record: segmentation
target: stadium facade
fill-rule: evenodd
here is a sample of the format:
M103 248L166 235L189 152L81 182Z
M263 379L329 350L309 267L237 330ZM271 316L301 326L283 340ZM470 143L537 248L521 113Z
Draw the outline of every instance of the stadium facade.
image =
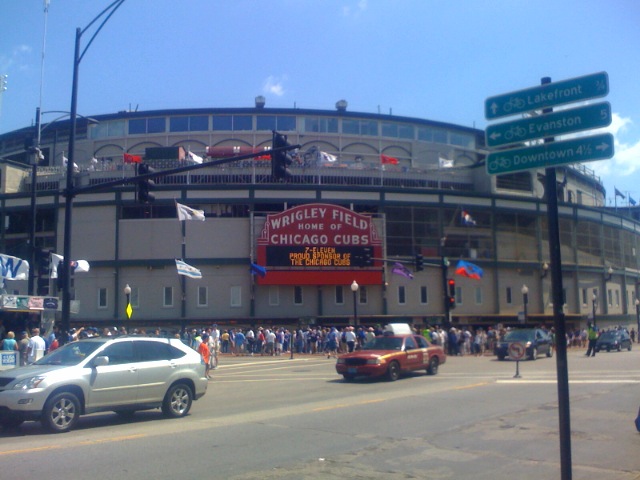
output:
M136 157L159 173L205 161L198 168L155 178L154 203L138 203L135 182L75 196L73 203L72 260L88 260L91 271L73 275L72 325L270 325L380 323L399 318L416 324L446 324L447 279L455 279L455 308L450 310L452 325L552 324L544 169L497 176L486 175L484 133L476 129L422 119L348 111L346 101L337 102L335 110L267 109L259 96L254 108L217 108L121 112L78 119L75 153L75 186L91 186L136 176ZM640 224L634 209L605 207L606 193L599 179L583 164L558 168L558 190L565 311L569 329L582 326L595 315L599 324L636 326L640 273ZM40 158L32 153L36 127L27 127L0 135L1 178L0 253L26 259L31 258L30 239L35 237L35 251L62 253L64 224L65 153L68 148L69 121L60 120L40 126ZM268 156L232 162L209 162L270 148L274 130L287 135L289 143L300 145L286 180L274 180ZM28 280L5 281L4 298L27 294L56 297L56 282L42 266L30 293ZM178 221L176 203L205 212L206 221ZM480 280L454 274L459 259L468 262L484 271ZM201 271L202 279L177 274L176 258ZM131 289L132 317L125 316L127 284ZM5 318L21 309L2 307ZM423 256L424 269L416 269L416 256ZM124 163L124 154L132 155L135 163ZM35 223L30 212L35 201Z

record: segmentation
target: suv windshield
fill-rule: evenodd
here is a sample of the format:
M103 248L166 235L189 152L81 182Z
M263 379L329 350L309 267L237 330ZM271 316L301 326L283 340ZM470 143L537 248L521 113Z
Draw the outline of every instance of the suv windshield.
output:
M38 360L33 364L40 365L62 365L71 366L76 365L85 359L90 354L105 344L106 340L102 342L98 341L82 341L69 343Z
M504 339L506 341L531 341L534 337L534 332L530 330L515 330L508 333L507 334Z

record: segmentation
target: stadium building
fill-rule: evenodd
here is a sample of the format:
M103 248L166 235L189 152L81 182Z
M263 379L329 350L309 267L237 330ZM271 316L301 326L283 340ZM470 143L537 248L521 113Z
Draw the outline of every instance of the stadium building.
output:
M485 171L484 131L445 123L393 115L350 112L342 99L333 110L266 108L260 96L252 108L226 108L129 111L78 118L74 162L75 186L84 188L121 180L123 184L77 194L73 200L72 260L87 260L89 272L76 271L71 281L71 325L117 326L122 325L186 326L197 325L319 325L374 324L400 319L416 324L484 325L553 324L544 169L489 177ZM60 316L56 277L50 266L50 252L62 255L69 120L58 120L0 135L0 254L31 260L31 280L4 280L2 317L10 323L18 314ZM640 223L635 209L606 207L604 186L589 168L579 164L557 168L564 306L568 329L580 327L595 316L599 325L638 326ZM271 156L263 152L272 146L273 130L287 136L288 144L299 145L285 179L272 176ZM140 202L141 184L130 179L147 166L159 174L150 188L155 201ZM456 274L459 260L471 265L480 278ZM188 275L178 275L176 259L193 268ZM183 206L196 217L179 221L177 210ZM125 312L128 300L132 307L131 319Z

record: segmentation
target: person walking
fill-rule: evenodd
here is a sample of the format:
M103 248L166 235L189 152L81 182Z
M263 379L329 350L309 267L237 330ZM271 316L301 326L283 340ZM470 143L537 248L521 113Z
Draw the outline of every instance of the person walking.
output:
M199 354L200 352L202 362L205 366L205 374L208 379L212 378L209 376L210 367L210 352L208 343L209 335L205 333L202 336L202 342L198 345L197 350Z

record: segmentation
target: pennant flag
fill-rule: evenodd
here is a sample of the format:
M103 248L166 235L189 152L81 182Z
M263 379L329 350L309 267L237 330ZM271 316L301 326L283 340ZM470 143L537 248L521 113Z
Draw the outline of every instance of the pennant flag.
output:
M252 262L250 268L251 275L252 274L256 274L263 278L266 276L267 271L265 267L259 265Z
M63 161L63 166L66 167L67 167L68 163L68 158L63 155L62 159ZM79 172L79 168L77 164L74 161L73 166L73 168L75 172Z
M124 163L130 163L128 164L138 163L142 163L142 156L125 153L123 153L123 159Z
M90 268L89 262L85 260L78 260L76 261L71 261L70 264L71 273L84 273L89 272ZM51 261L50 278L54 279L58 278L58 268L60 264L65 258L59 254L51 253Z
M194 162L198 164L202 164L203 162L203 158L197 155L190 151L188 153L188 157Z
M198 220L205 221L205 215L203 210L198 210L176 202L177 213L179 221L188 220Z
M400 263L396 262L393 266L392 269L392 273L395 274L402 276L406 278L412 279L414 278L413 274L407 267Z
M635 199L633 199L629 194L628 200L630 205L635 206L637 203Z
M27 280L29 275L29 263L25 260L20 259L20 258L2 254L0 254L0 270L1 278L7 280Z
M335 163L337 160L337 156L327 153L328 152L319 151L319 157L322 163Z
M616 199L618 196L624 199L626 198L625 195L616 188L614 186L615 194Z
M397 158L392 157L382 154L380 156L381 164L399 165L398 164L399 162Z
M455 274L463 276L473 279L480 280L484 275L483 269L472 263L461 260L459 260L456 267Z
M463 225L468 226L475 226L476 222L467 211L463 210L461 212L461 221Z
M178 274L186 276L190 278L199 279L203 277L200 270L194 267L187 264L183 261L175 259L176 266Z
M450 168L454 167L454 160L444 159L446 158L439 157L439 167L442 168Z

